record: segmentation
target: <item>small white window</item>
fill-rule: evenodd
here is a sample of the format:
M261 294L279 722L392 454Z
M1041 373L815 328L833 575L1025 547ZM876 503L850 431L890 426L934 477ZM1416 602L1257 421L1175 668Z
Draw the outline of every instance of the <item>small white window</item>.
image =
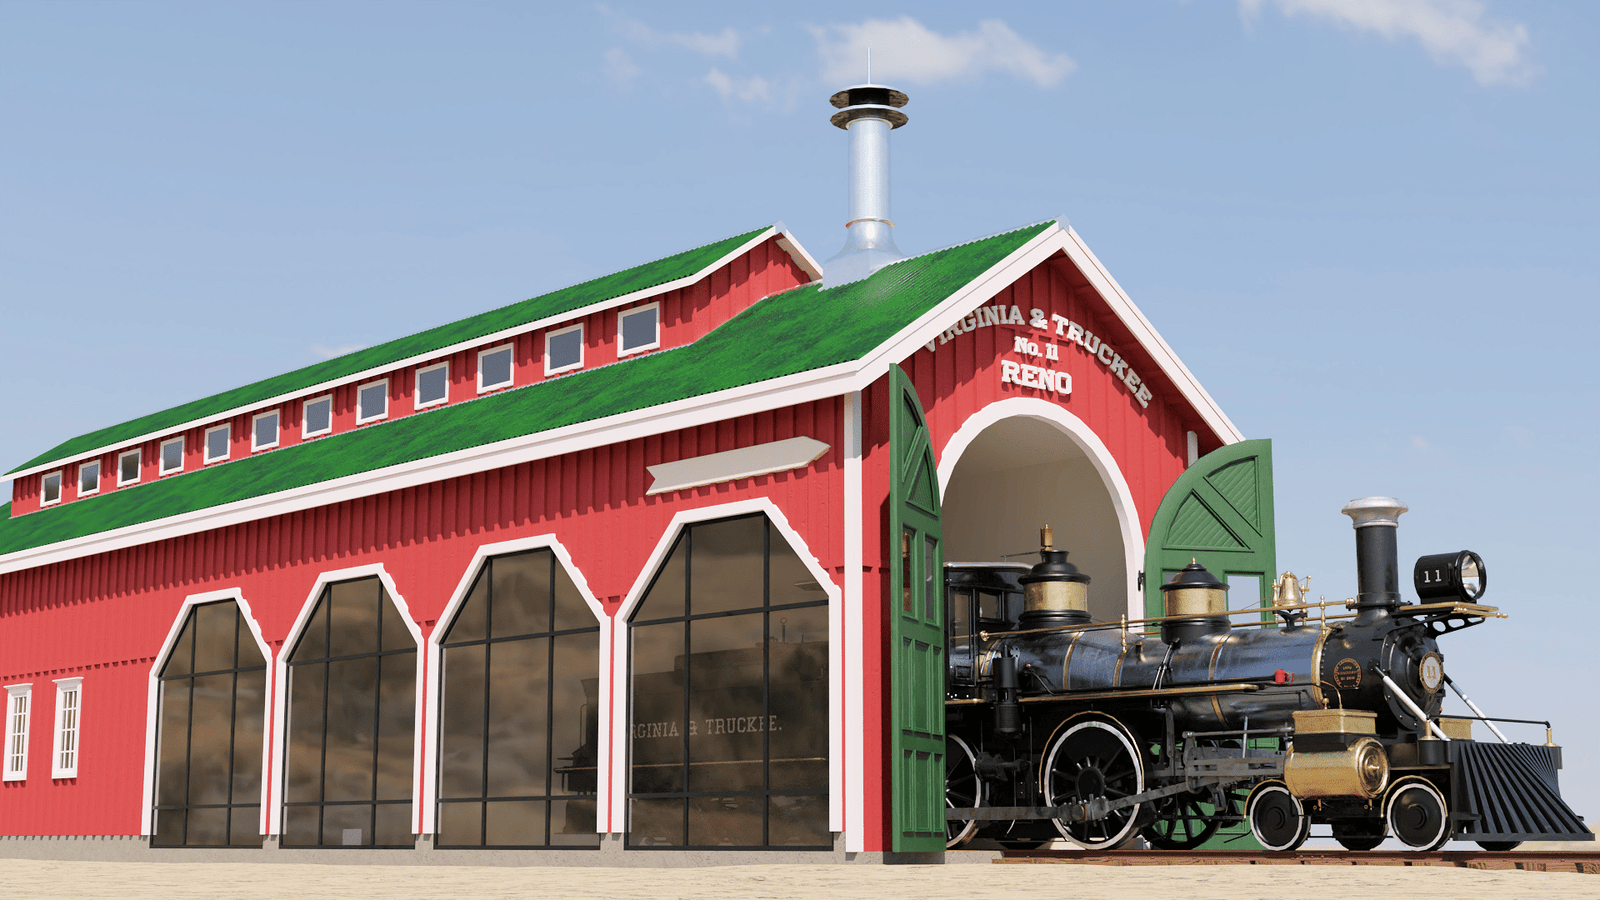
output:
M231 424L223 424L206 430L204 437L204 464L210 464L226 460L230 456L231 434Z
M478 356L478 393L509 386L513 383L513 346L508 344L503 346L480 352Z
M182 471L184 464L184 438L180 436L163 442L160 446L160 461L159 474L163 476Z
M142 450L137 448L118 454L118 487L136 483L140 480L142 472Z
M302 439L332 432L332 396L324 396L319 398L308 400L303 404L303 416Z
M280 413L276 410L259 414L252 418L252 451L259 451L278 446L280 438Z
M584 342L583 325L580 324L546 333L545 350L545 371L546 375L582 368Z
M415 407L419 409L444 403L448 400L450 382L448 361L436 365L416 370Z
M41 506L49 506L60 502L62 498L62 489L63 475L59 471L44 475L41 481Z
M660 347L660 334L659 301L619 313L618 336L618 355L623 356Z
M77 778L80 742L81 690L82 677L56 679L56 710L55 733L52 752L52 778Z
M79 469L78 492L79 496L86 496L98 492L100 485L100 461L81 463Z
M388 380L383 380L364 385L358 389L357 404L358 408L357 425L387 418Z
M3 777L3 781L20 781L26 779L31 698L31 684L6 685L7 695Z

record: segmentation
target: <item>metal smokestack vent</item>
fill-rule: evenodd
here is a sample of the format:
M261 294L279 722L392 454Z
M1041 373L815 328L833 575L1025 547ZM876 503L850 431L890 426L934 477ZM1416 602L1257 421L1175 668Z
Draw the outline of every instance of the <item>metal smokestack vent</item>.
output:
M1358 593L1356 597L1358 614L1369 610L1390 611L1403 602L1399 591L1397 546L1396 535L1399 516L1409 510L1405 503L1393 497L1370 497L1351 500L1340 511L1351 518L1357 534Z
M850 138L849 177L849 216L846 242L840 253L824 263L824 289L866 278L884 265L907 257L894 245L889 200L889 132L907 123L908 117L898 109L908 102L907 94L884 85L864 84L842 89L829 99L838 111L829 119L833 125L848 131Z

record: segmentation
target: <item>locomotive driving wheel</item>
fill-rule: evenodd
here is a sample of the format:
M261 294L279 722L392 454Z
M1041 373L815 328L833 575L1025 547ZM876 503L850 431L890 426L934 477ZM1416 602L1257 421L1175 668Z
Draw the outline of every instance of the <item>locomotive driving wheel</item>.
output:
M1153 847L1165 850L1190 850L1198 848L1213 837L1226 819L1236 816L1237 803L1230 791L1218 790L1196 793L1188 792L1156 801L1155 810L1156 820L1140 832Z
M1042 773L1042 786L1047 807L1086 802L1098 798L1115 801L1144 791L1144 768L1135 739L1114 720L1088 719L1072 725L1057 737L1048 750ZM1143 803L1113 810L1100 818L1084 822L1071 822L1057 818L1056 827L1069 842L1084 849L1109 849L1120 845L1132 836L1139 826L1139 816Z
M975 754L970 746L961 738L955 735L946 735L946 793L947 809L966 808L976 808L984 805L984 784L977 771ZM951 819L946 822L946 849L955 849L970 841L978 831L980 823L975 820Z

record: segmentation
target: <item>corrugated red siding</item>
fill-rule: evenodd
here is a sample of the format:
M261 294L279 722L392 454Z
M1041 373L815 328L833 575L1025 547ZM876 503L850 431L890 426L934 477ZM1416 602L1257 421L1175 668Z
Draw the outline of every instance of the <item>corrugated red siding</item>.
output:
M131 834L140 829L147 675L185 595L237 587L249 602L276 655L321 571L382 562L426 635L431 630L479 545L552 532L567 548L593 591L613 610L628 591L677 511L766 496L779 507L827 570L842 572L842 401L826 400L509 467L50 566L0 576L0 684L35 683L29 780L0 790L0 830L7 834ZM833 448L807 469L648 497L648 465L797 436L810 436ZM51 679L84 674L83 753L78 780L52 784L48 774L54 695Z

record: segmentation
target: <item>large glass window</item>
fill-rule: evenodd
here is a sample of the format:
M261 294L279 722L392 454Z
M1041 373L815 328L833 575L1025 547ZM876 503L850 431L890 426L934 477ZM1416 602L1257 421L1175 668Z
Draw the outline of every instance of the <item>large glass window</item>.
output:
M194 606L188 613L175 647L159 674L155 828L152 846L261 846L260 817L264 709L267 676L265 659L233 600Z
M828 819L828 620L826 595L783 537L762 514L689 526L681 535L632 618L630 844L636 847L831 847Z
M438 841L439 847L596 847L596 752L598 728L598 624L570 577L551 551L543 549L489 559L443 638Z
M328 585L322 592L306 628L289 656L288 732L282 845L413 847L412 804L416 643L380 580L376 577Z

